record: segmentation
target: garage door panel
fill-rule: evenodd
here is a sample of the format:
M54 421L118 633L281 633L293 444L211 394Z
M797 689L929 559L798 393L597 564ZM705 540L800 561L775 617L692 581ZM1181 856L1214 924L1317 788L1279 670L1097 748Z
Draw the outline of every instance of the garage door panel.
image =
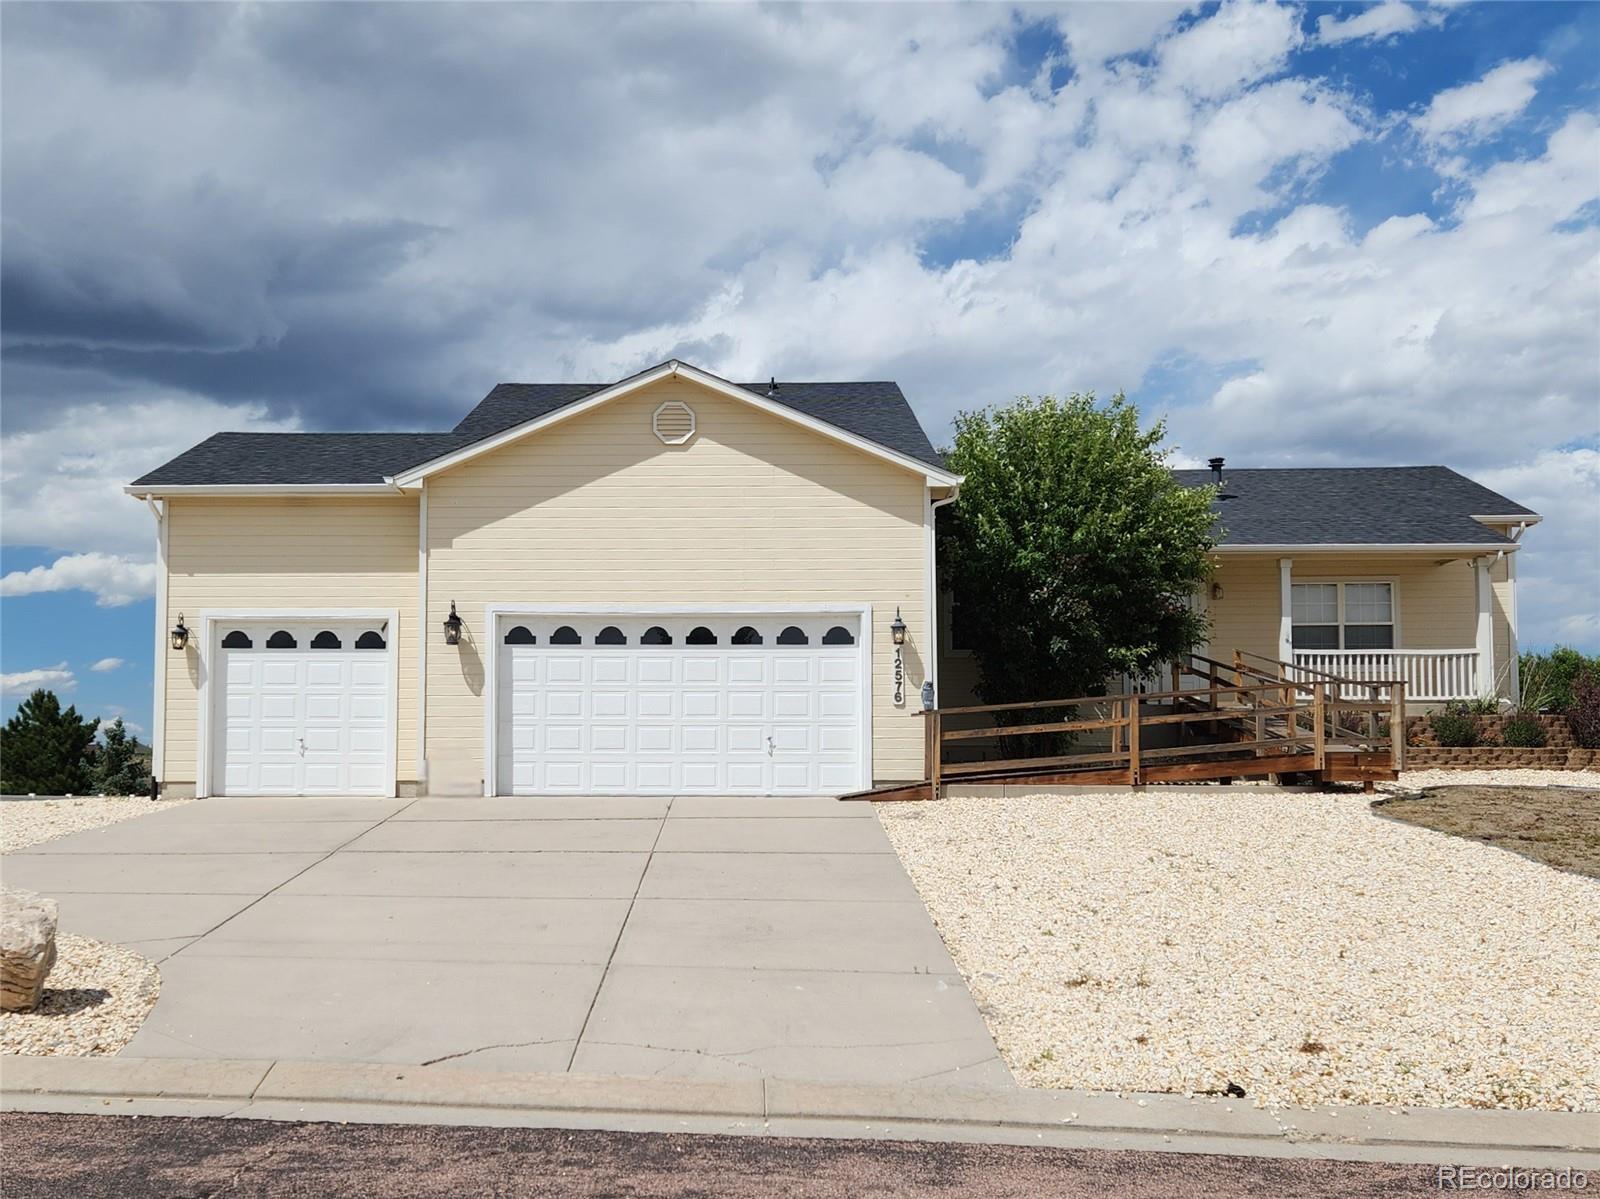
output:
M304 665L303 657L272 656L263 658L260 663L259 672L260 684L269 687L293 687L298 685Z
M337 722L341 720L345 697L343 693L308 692L305 696L305 716L308 721L332 721Z
M636 789L643 792L676 790L674 762L663 760L642 760L638 763Z
M678 716L678 693L670 691L662 691L642 690L637 695L637 714L640 719L670 719Z
M860 623L855 617L623 617L600 615L515 619L535 637L534 643L500 644L496 790L524 793L797 794L844 790L859 784L862 740L857 729L861 664L856 650L821 643L828 629L841 624L857 637ZM562 624L576 629L579 643L569 647L552 647L548 638ZM777 644L778 634L794 624L805 634L804 644ZM754 624L760 639L733 639L737 628ZM595 637L610 625L622 633L601 646ZM667 631L667 643L647 631L657 624ZM708 628L688 644L691 627Z
M826 692L818 694L819 712L820 717L838 719L853 718L857 711L857 695L849 692Z
M764 718L767 714L769 694L764 691L727 691L727 716L732 719Z
M584 682L584 660L568 654L549 658L547 665L549 683L556 684L579 683Z
M724 664L722 658L696 656L687 658L682 662L682 681L687 684L721 684Z
M637 667L637 680L641 685L660 684L674 684L677 680L677 661L671 657L659 656L640 657ZM692 679L688 673L689 664L685 663L685 678L691 681L705 681Z
M721 763L686 761L682 765L682 787L686 793L713 794L723 792L728 788Z
M729 753L764 753L766 749L766 730L764 725L754 725L743 724L726 726L726 745Z
M829 656L819 660L819 681L825 684L855 684L859 665L853 656Z
M293 692L260 693L255 697L257 710L260 720L283 720L292 721L297 718L297 694Z
M310 687L327 687L340 688L346 684L348 664L339 660L319 659L314 658L306 663L305 684Z
M855 763L820 762L818 766L818 790L822 793L840 793L852 790L856 787L857 773Z
M729 791L756 794L762 793L768 789L765 774L766 769L764 764L730 761L726 765L727 787Z
M808 684L813 681L815 661L809 654L803 655L791 652L773 659L773 681L780 685Z
M549 716L553 718L568 718L581 717L583 713L583 695L582 691L553 690L546 693L545 697Z
M854 752L857 738L855 727L846 725L825 725L817 727L818 742L816 747L820 752L836 754Z
M584 726L575 724L553 724L545 727L546 751L553 753L581 752L583 745L583 736ZM531 737L526 749L537 749L537 737ZM530 734L536 731L529 729Z
M674 742L676 729L671 725L640 725L637 729L637 748L640 753L670 753L676 750Z
M626 752L629 748L629 729L627 725L597 724L591 727L591 750L598 752Z

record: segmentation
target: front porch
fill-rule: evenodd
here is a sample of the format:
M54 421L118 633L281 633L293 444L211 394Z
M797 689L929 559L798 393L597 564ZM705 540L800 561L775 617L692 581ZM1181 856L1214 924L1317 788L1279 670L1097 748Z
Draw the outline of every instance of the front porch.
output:
M1288 665L1299 682L1333 677L1354 682L1362 698L1389 695L1385 683L1403 680L1408 704L1432 707L1450 701L1492 697L1514 702L1518 696L1513 555L1490 553L1468 555L1418 551L1363 554L1311 551L1293 557L1244 552L1220 554L1208 601L1214 656L1226 658L1234 648Z

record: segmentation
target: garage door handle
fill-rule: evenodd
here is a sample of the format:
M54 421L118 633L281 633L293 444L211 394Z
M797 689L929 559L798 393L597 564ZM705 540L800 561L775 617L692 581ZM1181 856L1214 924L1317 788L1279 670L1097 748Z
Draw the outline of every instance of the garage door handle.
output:
M303 738L297 739L298 751L303 757L306 751L306 744Z
M767 744L767 748L769 756L773 755L775 751L775 742L772 736L768 735L766 738Z

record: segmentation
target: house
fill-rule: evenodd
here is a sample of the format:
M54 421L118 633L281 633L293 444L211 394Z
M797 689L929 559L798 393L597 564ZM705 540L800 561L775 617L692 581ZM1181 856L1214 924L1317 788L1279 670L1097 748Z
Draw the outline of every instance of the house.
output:
M1408 706L1427 709L1448 701L1491 697L1515 702L1519 696L1515 557L1522 536L1541 516L1443 466L1251 469L1227 470L1224 458L1213 458L1209 469L1173 472L1188 487L1216 487L1217 543L1212 581L1202 598L1212 631L1201 653L1225 662L1241 651L1252 664L1292 663L1290 675L1309 682L1324 675L1378 682L1404 680ZM941 660L946 679L939 698L945 706L979 702L971 693L976 671L945 604Z
M837 793L922 773L921 683L933 679L934 510L958 490L895 383L731 383L686 364L672 361L609 385L499 385L448 434L217 434L127 487L156 509L159 531L154 775L168 791L206 794Z
M923 776L922 686L939 683L934 531L936 514L960 489L893 382L735 384L675 360L610 384L498 385L449 433L217 434L128 486L157 516L159 558L153 773L170 794L827 794ZM1218 655L1237 648L1320 668L1440 671L1437 689L1475 696L1515 654L1515 536L1537 516L1439 467L1409 471L1236 471L1225 475L1217 578L1208 600ZM952 648L949 704L969 663Z

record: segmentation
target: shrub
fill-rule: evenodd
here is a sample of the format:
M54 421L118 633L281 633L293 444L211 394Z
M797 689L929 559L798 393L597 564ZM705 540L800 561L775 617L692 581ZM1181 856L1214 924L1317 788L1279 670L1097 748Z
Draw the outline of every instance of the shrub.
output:
M1545 727L1534 715L1524 712L1519 712L1504 724L1501 733L1502 744L1509 747L1526 748L1543 748L1547 742L1547 733Z
M1572 707L1574 700L1573 685L1579 673L1585 669L1600 670L1600 656L1587 656L1570 646L1558 646L1547 653L1524 652L1518 657L1523 706L1536 711L1564 712Z
M1573 684L1573 703L1567 711L1567 719L1577 745L1589 749L1600 748L1600 669L1587 665L1576 677Z
M1430 722L1435 739L1441 747L1450 748L1472 747L1478 744L1479 734L1477 722L1471 716L1448 710L1431 715Z

